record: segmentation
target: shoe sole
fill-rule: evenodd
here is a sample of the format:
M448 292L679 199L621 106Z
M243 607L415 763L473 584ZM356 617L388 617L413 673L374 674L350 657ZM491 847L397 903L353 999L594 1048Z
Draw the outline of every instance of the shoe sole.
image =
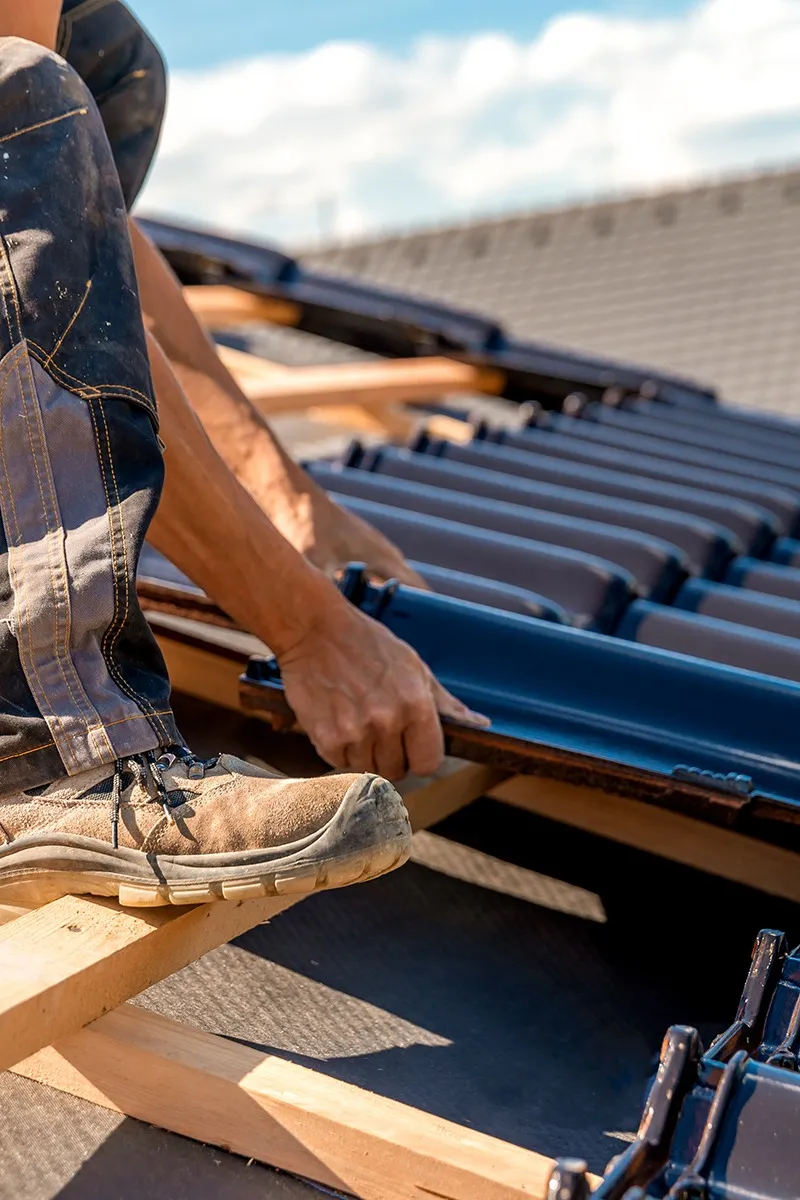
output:
M333 818L317 833L286 846L257 851L211 855L159 856L125 848L114 850L108 842L59 834L28 836L0 849L0 903L40 905L70 894L87 894L116 898L124 907L151 907L304 895L374 879L402 865L409 858L412 831L402 798L388 782L376 776L363 776L350 786Z

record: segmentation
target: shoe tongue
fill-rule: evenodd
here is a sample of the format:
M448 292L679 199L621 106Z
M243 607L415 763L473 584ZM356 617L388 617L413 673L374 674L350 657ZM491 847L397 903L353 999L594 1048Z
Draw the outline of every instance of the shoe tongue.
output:
M113 776L108 776L80 793L81 794L75 798L81 800L105 797L112 795L114 783Z

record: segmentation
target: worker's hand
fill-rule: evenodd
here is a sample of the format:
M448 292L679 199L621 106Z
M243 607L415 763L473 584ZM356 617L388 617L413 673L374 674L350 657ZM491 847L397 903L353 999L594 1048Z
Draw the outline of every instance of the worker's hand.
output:
M391 780L399 780L410 771L423 776L435 773L445 754L439 714L476 727L487 727L491 722L470 710L444 689L412 648L399 640L388 630L346 602L333 604L323 619L295 647L279 656L286 697L303 729L322 758L338 768L358 772L373 772Z
M322 490L315 487L310 491L286 500L270 514L272 521L287 540L314 565L330 577L351 562L364 563L370 574L384 580L394 578L409 586L427 588L427 584L418 573L411 568L401 553L386 537L360 518L340 507Z

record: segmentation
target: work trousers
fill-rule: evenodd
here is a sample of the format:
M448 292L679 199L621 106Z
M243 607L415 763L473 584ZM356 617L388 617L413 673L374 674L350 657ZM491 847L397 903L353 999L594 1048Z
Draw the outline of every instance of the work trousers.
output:
M180 740L169 704L169 682L165 665L137 601L135 583L139 555L163 485L163 465L157 416L127 225L127 209L142 183L157 142L164 101L164 70L158 52L122 4L100 0L64 3L58 54L18 38L0 38L0 788L0 795L27 789Z

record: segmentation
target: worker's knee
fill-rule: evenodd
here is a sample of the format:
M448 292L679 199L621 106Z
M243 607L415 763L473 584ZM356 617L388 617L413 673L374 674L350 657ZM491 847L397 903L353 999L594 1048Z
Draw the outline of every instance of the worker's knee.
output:
M14 132L19 137L25 130L26 124L39 120L45 121L58 116L73 108L81 108L91 103L91 94L77 72L59 55L37 43L18 37L1 37L0 45L0 108L11 124L11 128L2 130L5 137Z

